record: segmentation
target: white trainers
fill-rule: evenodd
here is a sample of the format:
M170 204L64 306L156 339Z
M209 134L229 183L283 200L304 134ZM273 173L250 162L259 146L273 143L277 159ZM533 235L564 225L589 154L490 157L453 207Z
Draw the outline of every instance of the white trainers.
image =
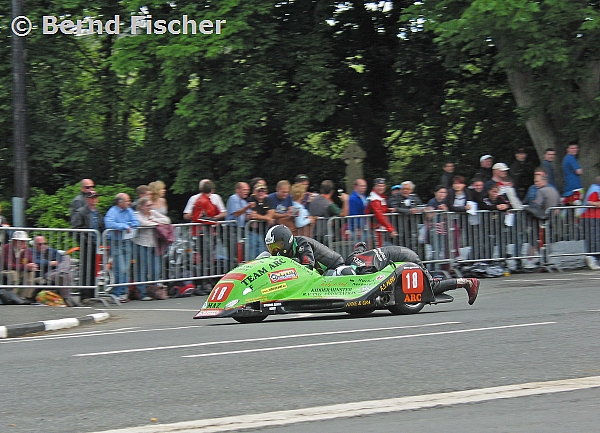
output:
M598 264L598 260L593 256L586 256L585 258L585 262L589 269L594 270L600 270L600 265Z

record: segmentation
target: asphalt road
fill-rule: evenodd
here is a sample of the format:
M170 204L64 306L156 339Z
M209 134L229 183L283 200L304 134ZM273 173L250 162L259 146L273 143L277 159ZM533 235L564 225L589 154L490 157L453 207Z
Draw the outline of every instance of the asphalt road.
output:
M600 406L600 274L588 271L559 274L532 274L484 280L477 303L469 307L465 291L458 289L453 303L427 307L417 315L396 317L382 311L364 318L351 318L347 315L302 315L269 317L264 323L241 325L229 319L191 320L205 298L192 298L110 307L112 319L103 324L0 342L0 432L97 432L115 429L134 432L199 431L234 431L242 429L285 433L308 430L356 432L397 430L396 426L408 426L413 432L438 431L559 431L598 432ZM569 391L556 392L556 382L586 377ZM205 419L232 417L227 422L213 421L213 430L199 429ZM285 424L272 428L259 422L273 418ZM506 395L497 390L507 385L518 385ZM187 430L170 424L190 421ZM404 406L404 399L419 401ZM133 428L146 425L154 426L145 430ZM523 385L541 381L539 386ZM472 394L470 401L462 391Z

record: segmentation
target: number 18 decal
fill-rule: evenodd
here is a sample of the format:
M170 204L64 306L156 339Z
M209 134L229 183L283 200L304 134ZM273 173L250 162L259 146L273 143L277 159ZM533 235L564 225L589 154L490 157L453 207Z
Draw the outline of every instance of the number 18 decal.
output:
M403 292L408 294L415 293L422 293L424 289L424 277L423 272L419 269L405 269L402 273L402 282Z
M226 300L230 293L233 288L234 284L227 282L225 283L219 284L215 287L213 289L207 301L208 302L222 302Z

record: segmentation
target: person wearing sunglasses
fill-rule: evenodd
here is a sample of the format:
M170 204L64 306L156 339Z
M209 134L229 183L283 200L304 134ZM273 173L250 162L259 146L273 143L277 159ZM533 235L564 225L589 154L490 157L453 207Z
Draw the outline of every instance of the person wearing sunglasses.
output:
M77 211L79 209L86 206L86 194L89 192L94 190L95 184L93 180L89 179L83 179L80 183L80 191L78 195L71 201L70 208L70 218L73 218L73 216Z

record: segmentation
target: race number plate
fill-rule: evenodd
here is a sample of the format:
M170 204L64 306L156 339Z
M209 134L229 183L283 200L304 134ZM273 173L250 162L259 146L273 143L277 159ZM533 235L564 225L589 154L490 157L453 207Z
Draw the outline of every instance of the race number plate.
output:
M218 284L212 291L210 296L206 302L213 303L220 303L225 301L229 295L235 284L228 282L223 282L225 283Z
M424 290L424 276L423 272L419 269L404 269L402 273L402 289L405 294L421 294Z

